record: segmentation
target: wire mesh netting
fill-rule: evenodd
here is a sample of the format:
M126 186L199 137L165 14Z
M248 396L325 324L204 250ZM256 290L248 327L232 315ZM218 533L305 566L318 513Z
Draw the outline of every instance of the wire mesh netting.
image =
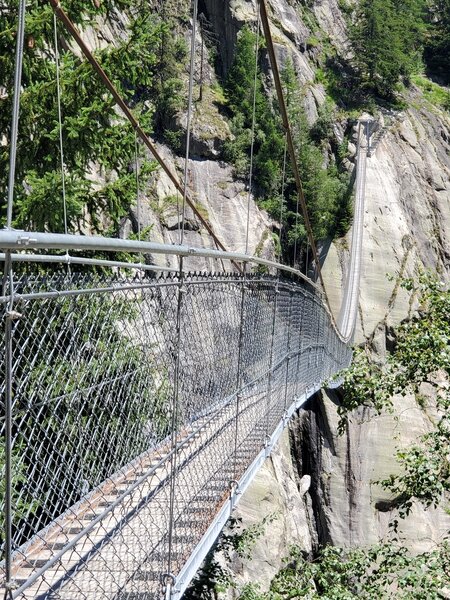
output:
M25 275L15 279L13 303L7 294L1 300L2 319L10 318L12 330L12 497L10 578L5 582L5 516L1 505L2 587L13 582L13 598L107 599L162 598L167 580L176 577L235 485L262 450L295 398L349 364L350 350L337 336L317 291L303 282L260 275L217 273L145 278L79 273L41 274ZM0 461L3 504L5 495L5 451L2 443ZM6 423L3 409L0 423L3 437ZM5 364L5 341L0 350ZM5 384L2 380L2 403L5 397Z

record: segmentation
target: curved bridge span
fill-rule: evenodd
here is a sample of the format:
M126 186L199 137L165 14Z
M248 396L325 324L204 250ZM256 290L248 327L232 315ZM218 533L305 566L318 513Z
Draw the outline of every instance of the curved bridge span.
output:
M293 411L334 374L349 363L351 351L338 334L315 286L289 273L274 276L255 274L164 274L148 279L62 273L21 277L14 281L14 294L1 297L3 317L11 321L13 395L12 418L13 497L11 575L13 598L107 599L162 598L168 589L172 598L179 598L239 497L281 433Z
M144 600L180 598L252 478L271 451L293 412L351 361L351 342L356 316L363 223L366 142L359 144L360 165L357 169L355 219L350 260L339 323L346 336L340 333L318 287L295 269L236 253L99 238L5 231L0 233L0 247L4 249L5 274L0 305L6 328L1 350L7 377L2 382L2 399L11 387L10 409L0 417L12 474L5 487L12 506L2 523L3 590L9 598L49 600ZM124 263L48 254L13 253L25 245L40 250L117 250L178 255L186 267L191 255L207 258L218 269L202 274L140 265L134 278L122 276ZM225 260L244 265L241 273L220 270ZM26 275L26 263L39 262L40 272ZM71 273L69 263L86 265L82 273ZM63 263L56 272L46 264ZM102 276L90 266L104 266Z

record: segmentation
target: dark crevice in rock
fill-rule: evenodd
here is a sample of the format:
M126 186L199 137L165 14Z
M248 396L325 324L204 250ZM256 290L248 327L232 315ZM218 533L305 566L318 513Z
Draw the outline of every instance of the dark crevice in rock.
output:
M326 481L323 477L322 458L321 449L325 446L329 447L332 453L335 454L334 442L326 416L320 394L316 394L308 401L291 423L289 431L290 435L291 451L292 460L300 478L308 474L311 478L311 484L309 492L313 516L313 525L315 529L315 536L320 546L333 542L332 541L325 511L328 493Z
M356 489L354 472L352 462L352 435L349 429L348 423L347 422L345 431L346 443L345 477L348 502L348 523L349 541L352 542L352 538L354 511L356 504L355 489Z
M387 499L382 499L378 500L375 504L375 509L381 512L389 512L395 509L397 509L401 506L403 502L408 499L407 495L402 494L394 498L386 500Z
M217 45L217 51L216 70L221 78L225 78L233 61L236 45L238 31L242 25L234 16L228 2L217 2L217 0L199 0L199 14L203 14L206 18L212 30L219 41Z

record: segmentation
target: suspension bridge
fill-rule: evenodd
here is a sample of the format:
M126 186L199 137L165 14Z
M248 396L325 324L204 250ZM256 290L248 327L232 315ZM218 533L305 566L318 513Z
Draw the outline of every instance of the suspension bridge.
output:
M0 308L5 329L0 351L5 375L1 385L3 411L0 422L4 444L2 449L1 588L5 598L80 600L167 600L181 597L257 470L269 455L293 413L324 384L336 385L335 375L349 364L357 310L364 207L365 174L369 123L360 124L354 217L350 257L341 310L336 321L330 311L308 218L264 0L259 1L260 20L266 41L292 165L318 277L316 283L294 268L244 253L228 252L201 214L196 215L214 239L215 249L193 248L183 243L185 205L193 205L187 187L187 169L182 182L171 172L56 0L50 0L55 11L141 138L183 197L179 245L171 245L97 237L14 230L11 225L14 190L15 147L18 121L25 3L21 3L16 63L15 105L11 131L11 160L7 226L0 233L1 259L4 265ZM179 259L177 269L86 257L92 251L158 254ZM207 258L215 267L209 272L189 271L191 258ZM191 103L197 1L194 2L189 99ZM185 165L189 158L189 119ZM26 269L30 263L39 264L39 270ZM82 273L70 268L83 264Z

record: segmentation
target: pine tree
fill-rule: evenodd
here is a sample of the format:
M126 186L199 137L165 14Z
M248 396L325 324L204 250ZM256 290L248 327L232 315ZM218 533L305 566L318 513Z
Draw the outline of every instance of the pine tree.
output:
M446 84L450 84L450 0L434 0L431 6L429 16L430 23L428 33L426 40L424 56L427 65L432 74L438 75Z
M362 86L367 90L385 97L391 96L394 91L401 76L408 78L419 60L420 56L423 33L423 17L424 7L423 0L361 0L355 12L355 20L350 30L350 39L352 43L354 57L353 62L359 74Z
M135 135L130 125L119 117L113 101L89 64L71 51L66 42L67 33L59 23L60 73L62 101L64 158L69 229L79 230L87 216L90 226L100 231L108 227L115 228L135 200L135 185L132 167L135 156ZM55 51L53 47L53 13L50 6L37 0L30 0L27 7L26 32L18 144L18 160L16 174L14 223L16 227L52 231L64 231L56 81ZM79 28L95 27L96 19L108 20L111 11L120 10L129 15L125 38L96 52L96 57L128 103L135 109L144 128L151 133L165 97L172 95L166 89L174 90L183 65L183 53L175 35L166 49L163 63L157 51L166 28L158 17L143 10L131 10L132 0L108 0L97 4L87 0L73 3L67 13ZM0 27L0 67L6 92L0 99L0 129L9 142L17 19L17 3L13 0L7 0ZM9 145L1 144L0 149L0 199L5 199L8 174ZM165 82L166 96L161 95L157 72ZM143 178L150 167L148 163L140 170ZM166 102L164 108L168 114L174 107ZM6 208L0 205L0 224Z
M401 73L401 58L402 54L401 43L398 33L393 6L391 0L361 0L356 12L356 21L350 32L353 49L355 65L360 74L361 82L365 87L385 96L392 93Z

